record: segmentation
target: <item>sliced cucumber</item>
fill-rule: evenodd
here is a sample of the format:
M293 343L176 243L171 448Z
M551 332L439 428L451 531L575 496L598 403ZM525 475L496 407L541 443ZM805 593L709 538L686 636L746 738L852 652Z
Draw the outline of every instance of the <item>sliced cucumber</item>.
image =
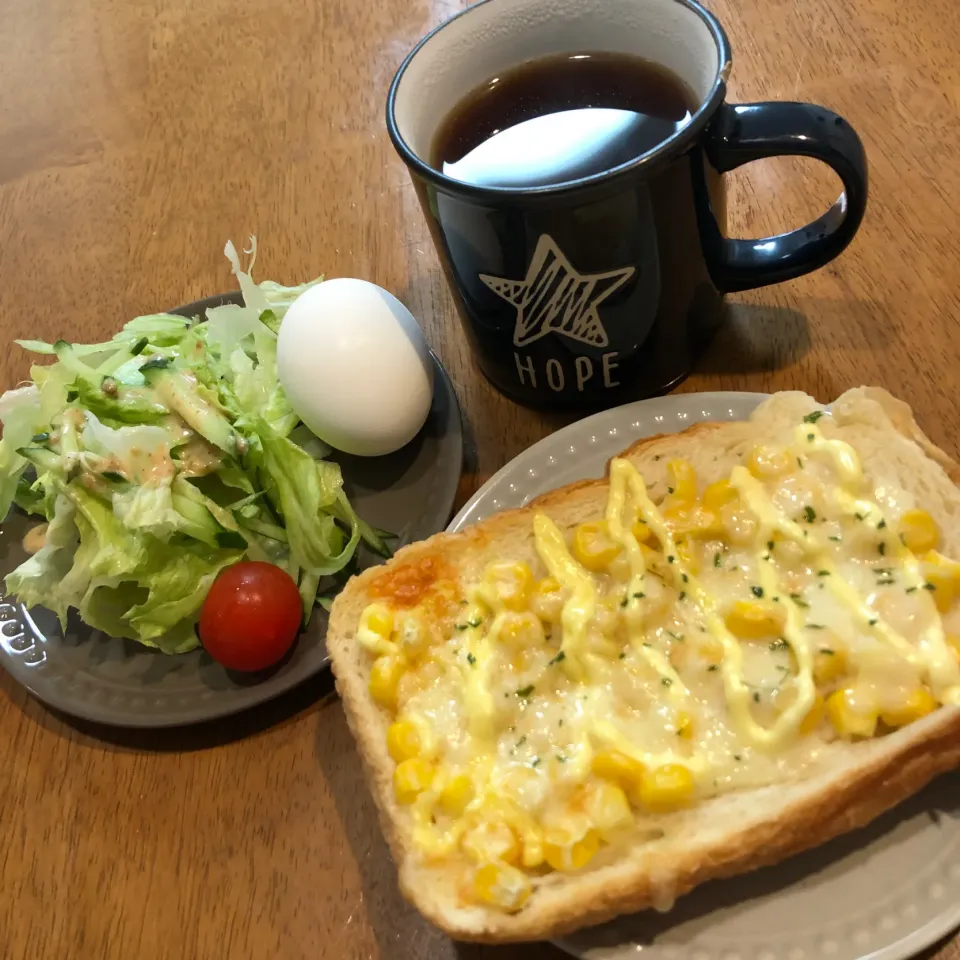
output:
M81 360L74 350L73 345L60 339L54 345L54 350L58 359L72 375L93 387L99 388L103 376L98 374L96 370Z
M213 405L200 396L196 388L196 381L176 370L164 369L148 369L146 364L140 369L149 379L161 401L170 409L176 412L194 430L215 446L232 456L237 456L237 436L230 423Z
M59 456L47 447L30 445L26 447L19 448L17 452L35 466L38 473L58 473L61 468L61 460Z
M218 545L218 535L223 532L222 526L217 522L204 505L174 491L172 495L173 507L184 520L182 531L195 539L214 547Z

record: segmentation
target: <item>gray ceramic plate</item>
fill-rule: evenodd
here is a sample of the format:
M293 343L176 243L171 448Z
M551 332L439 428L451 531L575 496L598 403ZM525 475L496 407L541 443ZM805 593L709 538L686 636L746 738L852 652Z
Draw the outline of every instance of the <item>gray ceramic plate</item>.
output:
M960 774L940 778L921 794L864 829L774 867L696 889L667 914L644 912L578 933L557 944L568 953L589 960L627 960L641 956L655 960L903 960L940 939L960 924ZM524 452L486 483L450 524L456 530L498 511L520 506L544 491L576 480L602 475L606 461L638 439L652 434L677 432L698 421L744 420L765 395L746 393L707 393L663 397L609 410L569 426Z
M171 657L128 641L107 637L73 620L64 636L54 615L39 607L28 612L17 602L3 596L0 600L0 661L13 677L44 703L75 716L106 724L129 727L160 727L186 724L235 713L283 693L326 667L328 658L325 647L326 613L317 607L307 631L298 640L291 654L271 672L247 677L224 670L201 649ZM356 509L370 524L399 534L398 546L428 536L443 528L450 514L461 470L463 445L459 409L452 383L435 357L435 394L428 420L417 438L397 453L376 459L335 455L343 470L345 488ZM33 521L14 511L0 529L0 574L4 574L26 559L20 540ZM237 300L238 294L200 300L173 311L185 316L197 316L209 307ZM362 565L377 561L370 553L359 554Z

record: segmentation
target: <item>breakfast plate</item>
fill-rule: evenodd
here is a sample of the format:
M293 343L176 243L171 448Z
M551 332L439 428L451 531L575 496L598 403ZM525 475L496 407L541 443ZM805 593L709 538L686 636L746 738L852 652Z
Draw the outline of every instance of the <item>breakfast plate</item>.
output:
M960 773L943 776L922 792L865 828L770 868L696 889L666 914L643 912L573 934L557 943L565 952L585 960L625 960L641 955L658 960L811 960L814 956L842 960L901 960L936 942L960 923ZM538 495L573 481L601 475L607 460L643 436L678 432L697 422L743 420L766 397L763 393L719 392L670 396L635 403L599 413L556 432L518 456L486 483L454 518L448 529L456 531L499 511L522 506Z
M66 713L96 722L127 727L164 727L192 723L238 712L281 694L327 667L328 659L324 641L328 615L317 606L308 628L299 638L290 654L273 669L257 675L239 675L220 666L201 648L172 657L129 640L111 638L82 624L72 611L65 635L54 614L40 607L28 611L12 598L0 596L0 665L41 701ZM423 538L441 529L449 516L461 470L463 445L459 409L451 381L433 355L435 392L427 422L414 440L394 454L373 458L333 454L343 473L345 490L360 515L371 524L396 534L395 546ZM26 558L21 539L35 522L14 509L0 531L0 573L6 574ZM190 318L221 304L242 302L238 293L202 299L170 311ZM358 562L362 567L378 560L371 552L357 551Z

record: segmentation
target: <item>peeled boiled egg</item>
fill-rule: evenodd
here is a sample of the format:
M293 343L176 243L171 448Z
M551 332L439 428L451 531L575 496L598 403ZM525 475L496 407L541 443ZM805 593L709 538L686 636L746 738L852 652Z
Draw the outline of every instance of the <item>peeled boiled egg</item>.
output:
M280 327L277 359L279 380L294 410L307 427L329 445L344 452L364 456L386 455L404 446L420 431L430 410L433 390L433 365L423 333L411 313L392 294L370 282L349 278L327 280L306 290L290 307Z

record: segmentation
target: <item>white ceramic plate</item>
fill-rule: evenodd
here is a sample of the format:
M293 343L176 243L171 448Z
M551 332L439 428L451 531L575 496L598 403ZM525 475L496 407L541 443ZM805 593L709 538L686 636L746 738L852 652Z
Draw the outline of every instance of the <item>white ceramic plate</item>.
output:
M568 953L589 960L624 960L640 956L663 960L903 960L940 939L960 924L960 774L941 778L917 796L867 827L772 868L703 886L681 900L670 914L644 912L577 933L557 944ZM453 520L449 529L457 530L501 510L521 506L540 493L579 479L601 476L607 460L640 438L659 433L674 433L703 420L725 421L745 419L765 395L750 393L706 393L670 396L619 407L582 420L550 436L518 456L487 482Z

